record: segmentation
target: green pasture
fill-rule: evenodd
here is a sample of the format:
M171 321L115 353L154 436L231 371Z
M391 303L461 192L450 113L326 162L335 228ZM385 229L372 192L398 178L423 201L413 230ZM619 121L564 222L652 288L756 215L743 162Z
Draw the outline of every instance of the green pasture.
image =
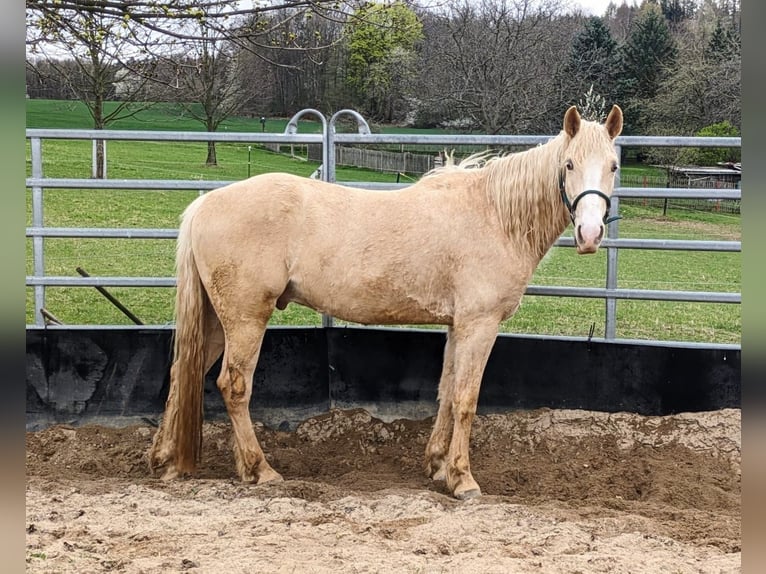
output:
M135 113L109 124L108 129L139 130L203 131L203 125L192 117L183 107L173 103L156 103L147 108L145 104L135 104L125 113ZM28 99L26 103L27 128L39 128L88 129L94 127L86 105L79 101ZM232 117L222 121L218 131L283 133L290 118L268 117L264 127L260 122L260 116L246 117ZM374 132L397 133L439 133L441 129L418 130L411 128L392 126L383 126L371 123L370 127ZM299 122L299 133L321 133L321 123L312 115L305 115ZM355 121L348 116L341 116L338 120L339 131L355 130ZM105 113L109 114L116 109L118 102L105 102ZM332 114L325 114L328 122Z
M281 170L309 176L318 166L287 145L278 154L253 145L229 144L218 144L218 167L205 167L205 143L112 142L107 143L108 178L127 178L209 180L240 180L250 174ZM141 227L176 228L181 211L199 194L195 191L60 190L45 190L45 225L67 227ZM741 310L739 305L634 301L617 301L617 337L625 338L739 343L741 335ZM643 250L620 250L618 287L631 288L740 292L741 253L674 252ZM45 238L45 268L48 275L78 276L74 268L80 266L93 276L173 276L174 241L170 240L126 239L67 239ZM660 209L630 204L621 206L620 236L624 237L740 240L741 233L740 216L673 210L663 217ZM526 296L518 313L500 327L504 332L584 336L595 323L594 337L604 335L605 303L597 299ZM93 288L51 288L46 288L46 308L66 324L132 324L128 319ZM578 256L572 248L552 248L534 275L532 284L604 287L606 271L606 250L590 256ZM59 140L43 141L44 175L50 177L90 177L91 142ZM107 288L115 296L147 325L173 323L173 288ZM88 128L87 115L73 103L28 101L28 127ZM141 113L154 120L138 126L135 118L119 128L128 129L200 129L177 117L177 109L159 107ZM312 311L293 304L273 316L272 325L320 325L321 317ZM337 176L340 181L395 181L396 175L339 166ZM234 118L230 129L261 129L257 118ZM26 323L34 323L33 288L27 288ZM27 273L32 274L32 241L27 239ZM27 190L27 225L31 225L31 192ZM642 167L623 166L623 173L646 169ZM27 143L27 168L29 172L29 148Z

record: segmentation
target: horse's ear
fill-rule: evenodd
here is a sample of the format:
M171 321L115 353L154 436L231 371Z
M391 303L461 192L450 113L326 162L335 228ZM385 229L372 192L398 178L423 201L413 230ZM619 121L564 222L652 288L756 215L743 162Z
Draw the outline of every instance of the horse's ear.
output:
M565 114L564 119L564 130L570 137L574 137L579 130L581 118L576 106L571 106Z
M622 132L623 124L623 114L621 108L615 104L612 108L605 122L605 126L611 139L615 139Z

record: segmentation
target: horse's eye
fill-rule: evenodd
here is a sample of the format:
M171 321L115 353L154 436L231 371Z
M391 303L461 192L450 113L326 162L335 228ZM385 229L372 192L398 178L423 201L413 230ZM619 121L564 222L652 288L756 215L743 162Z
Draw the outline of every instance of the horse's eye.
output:
M573 171L574 167L572 160L567 160L565 166L566 164L566 168L571 171L572 169Z
M613 173L617 171L619 166L618 165L615 161L612 165L611 170Z

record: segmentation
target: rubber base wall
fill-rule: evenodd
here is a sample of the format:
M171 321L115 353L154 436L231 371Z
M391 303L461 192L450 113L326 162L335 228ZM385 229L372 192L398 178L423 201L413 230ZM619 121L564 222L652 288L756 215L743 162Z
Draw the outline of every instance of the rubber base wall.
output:
M636 344L499 335L484 375L479 401L479 413L548 407L659 415L740 407L741 383L741 351L729 348ZM291 429L300 421L333 408L364 408L384 420L427 417L436 413L437 390L446 335L443 331L359 328L279 328L268 329L255 375L251 412L254 419L274 428ZM28 431L59 423L76 424L95 423L119 426L144 419L155 423L163 411L168 390L173 330L132 328L56 329L27 329L26 416ZM227 416L215 382L221 362L208 373L205 386L205 417L211 420Z

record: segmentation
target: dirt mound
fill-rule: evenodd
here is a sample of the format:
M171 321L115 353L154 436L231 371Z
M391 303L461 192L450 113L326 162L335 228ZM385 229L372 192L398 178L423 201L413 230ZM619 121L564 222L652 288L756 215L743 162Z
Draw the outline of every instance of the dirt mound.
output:
M248 533L268 514L271 531L284 534L274 545L322 543L322 528L356 540L350 545L371 552L368 562L358 558L359 572L384 568L392 551L406 567L431 569L429 560L438 557L441 571L464 571L465 563L455 559L472 557L472 564L483 564L476 552L487 557L483 573L500 564L521 571L534 562L564 571L668 571L658 566L673 564L679 572L696 562L695 571L738 571L740 538L740 410L731 410L658 417L565 410L537 410L476 417L471 440L472 470L485 495L475 503L459 503L448 496L442 483L434 483L423 475L423 454L433 420L382 422L363 410L335 411L306 420L293 433L259 427L255 430L270 462L286 479L285 483L256 486L240 484L236 478L229 423L205 423L202 458L196 478L167 484L149 476L145 456L155 429L148 425L122 428L58 426L27 434L27 560L30 571L79 571L91 569L95 563L74 561L81 570L63 568L77 551L72 540L88 540L92 548L83 554L106 561L93 541L96 531L115 548L124 542L122 571L215 570L191 541L184 544L190 563L150 561L163 541L173 549L185 518L197 515L236 537L243 514L251 517ZM150 528L139 517L141 507L151 518L166 517L168 530L146 548L128 543L138 528ZM135 517L114 537L103 532L114 526L114 510ZM307 556L274 569L321 569ZM496 541L492 528L506 529L519 524L530 539L516 539L518 526ZM212 539L205 552L214 552L218 541ZM643 546L655 556L637 556ZM454 541L456 527L468 529ZM289 523L303 525L288 535ZM489 537L472 536L484 527ZM97 521L105 504L104 523Z

